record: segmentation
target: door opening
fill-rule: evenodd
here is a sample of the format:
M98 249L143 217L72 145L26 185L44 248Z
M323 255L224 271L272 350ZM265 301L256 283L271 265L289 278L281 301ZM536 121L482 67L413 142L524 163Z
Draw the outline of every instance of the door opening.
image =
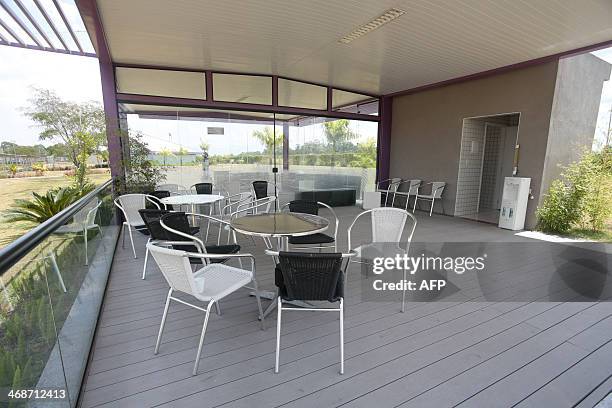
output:
M455 216L473 219L485 222L498 223L504 179L515 174L515 153L518 145L519 113L479 117L465 118L463 124L455 207Z

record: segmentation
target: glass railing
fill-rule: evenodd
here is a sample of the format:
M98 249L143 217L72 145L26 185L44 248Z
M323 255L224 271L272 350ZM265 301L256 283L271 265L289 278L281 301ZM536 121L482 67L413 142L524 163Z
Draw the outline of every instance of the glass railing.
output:
M112 199L112 183L110 180L71 206L29 232L0 251L0 406L16 407L32 406L75 407L77 401L90 350L119 231Z

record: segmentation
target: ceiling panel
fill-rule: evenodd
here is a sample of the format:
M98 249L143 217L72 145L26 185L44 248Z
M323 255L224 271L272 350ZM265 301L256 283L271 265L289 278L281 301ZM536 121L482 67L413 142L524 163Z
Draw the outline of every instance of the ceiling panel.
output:
M97 0L114 62L280 75L376 94L389 93L476 73L602 42L612 40L612 2L608 0L519 0L512 1L490 0L385 0L366 2L358 0L265 1L213 0ZM338 43L339 39L392 7L407 11L404 15L348 44Z

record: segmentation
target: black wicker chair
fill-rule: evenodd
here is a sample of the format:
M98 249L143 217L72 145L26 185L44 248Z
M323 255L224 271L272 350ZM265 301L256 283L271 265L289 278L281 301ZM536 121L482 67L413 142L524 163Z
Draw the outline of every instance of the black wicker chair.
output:
M202 183L197 183L192 186L192 188L195 188L197 194L206 194L210 195L213 194L213 183L210 183L204 182Z
M172 205L167 205L161 202L161 199L166 198L171 196L171 192L164 190L158 190L150 193L149 193L151 197L150 200L154 200L158 204L160 208L172 211L173 209ZM155 209L156 208L152 205L147 204L147 208ZM154 197L156 198L151 198Z
M280 339L282 315L282 311L314 311L339 312L340 318L340 373L344 374L344 335L343 331L344 323L343 303L344 293L344 281L343 258L349 258L352 254L331 253L277 252L265 251L270 255L278 257L278 264L275 270L275 283L278 288L277 311L277 332L275 374L279 372L280 348ZM339 302L339 308L307 307L307 308L284 306L286 301L326 301L334 303Z
M235 254L239 252L241 247L235 242L231 244L223 245L205 245L202 240L194 236L192 227L189 225L188 214L181 212L173 212L163 216L160 221L160 225L164 228L167 237L167 241L173 242L172 247L175 249L190 252L218 254ZM228 260L226 258L215 258L210 260L211 263L222 263ZM191 264L198 264L202 263L202 258L190 258ZM185 242L185 244L177 244L177 242Z
M336 241L339 222L338 218L333 209L326 203L307 200L294 200L284 205L283 208L287 207L290 212L318 215L320 207L325 207L333 214L335 224L333 236L322 233L318 233L302 236L295 236L289 237L289 244L296 249L315 249L332 248L337 251Z
M268 196L268 183L269 182L260 180L261 181L253 181L252 184L253 192L256 200L259 199L264 198Z

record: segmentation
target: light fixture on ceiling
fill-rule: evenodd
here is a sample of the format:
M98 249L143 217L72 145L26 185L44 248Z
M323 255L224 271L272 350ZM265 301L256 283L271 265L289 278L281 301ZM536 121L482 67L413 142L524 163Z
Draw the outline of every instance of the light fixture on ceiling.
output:
M395 8L391 8L379 16L368 22L360 26L354 30L350 33L338 40L339 43L347 44L390 22L404 14L405 14L405 11L400 9Z

